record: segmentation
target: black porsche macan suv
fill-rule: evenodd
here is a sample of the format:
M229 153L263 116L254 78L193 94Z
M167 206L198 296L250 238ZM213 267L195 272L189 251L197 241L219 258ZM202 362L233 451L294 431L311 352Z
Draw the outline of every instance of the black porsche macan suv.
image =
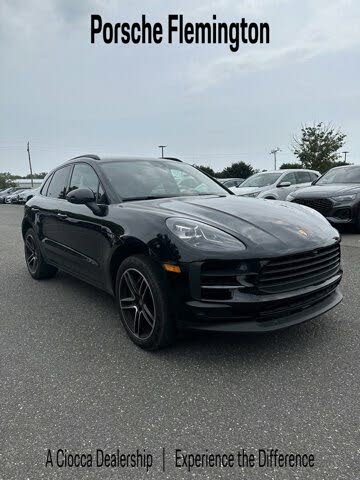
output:
M174 159L122 158L103 158L93 155L85 155L66 162L48 175L39 194L26 203L22 229L27 267L32 277L38 279L52 277L59 268L116 296L122 322L130 338L143 348L156 349L172 342L178 328L239 332L264 332L282 328L311 319L327 311L340 302L342 297L338 287L342 275L338 232L318 213L306 207L290 203L238 197L196 168Z

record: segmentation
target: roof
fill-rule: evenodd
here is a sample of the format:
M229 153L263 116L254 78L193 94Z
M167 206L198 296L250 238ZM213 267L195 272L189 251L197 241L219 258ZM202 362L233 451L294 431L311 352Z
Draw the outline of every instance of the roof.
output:
M69 161L78 160L84 158L90 159L98 161L104 161L108 162L115 161L146 161L167 160L171 160L181 162L181 160L177 158L173 157L161 157L163 158L140 156L127 156L109 155L85 154L70 159Z
M298 171L306 171L310 172L319 173L317 171L305 168L298 168L300 169L294 168L296 169L285 169L273 170L269 170L261 172L257 172L260 174L275 173L297 172Z

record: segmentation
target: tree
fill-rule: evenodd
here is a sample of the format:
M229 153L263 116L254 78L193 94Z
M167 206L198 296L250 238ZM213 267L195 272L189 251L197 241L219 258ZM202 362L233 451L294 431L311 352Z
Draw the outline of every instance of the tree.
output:
M323 172L335 166L340 156L340 150L345 143L346 135L339 130L337 130L330 124L326 125L322 122L311 126L302 126L300 137L294 137L294 144L293 149L294 153L298 158L304 168L314 169Z
M4 190L5 189L15 185L13 182L13 179L17 177L12 176L9 172L2 172L4 173L0 173L0 190Z
M280 166L280 169L299 169L303 168L302 164L300 163L293 163L289 162L291 163L285 163Z
M198 169L209 175L213 177L215 177L215 172L211 167L204 165L199 165L201 166L196 166Z
M41 172L39 173L35 173L32 175L33 179L41 179L45 178L45 177L47 174L47 172ZM29 174L24 177L21 178L29 179L31 178L31 174Z
M216 175L220 178L243 178L245 179L256 173L254 169L251 165L246 163L242 161L239 162L235 163L234 162L231 166L224 168L225 169L221 172Z

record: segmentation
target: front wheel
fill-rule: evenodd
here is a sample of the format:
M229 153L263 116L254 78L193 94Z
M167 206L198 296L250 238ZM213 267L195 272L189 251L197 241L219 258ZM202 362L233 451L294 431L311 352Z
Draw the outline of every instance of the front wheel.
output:
M28 270L31 276L35 279L40 279L51 278L57 273L57 269L53 266L49 265L45 262L41 252L38 239L34 230L31 228L26 231L24 240L25 258Z
M121 265L117 273L116 290L116 296L122 322L128 335L134 343L146 350L155 350L171 344L175 338L176 323L174 313L171 306L170 295L164 271L154 260L142 255L128 257Z

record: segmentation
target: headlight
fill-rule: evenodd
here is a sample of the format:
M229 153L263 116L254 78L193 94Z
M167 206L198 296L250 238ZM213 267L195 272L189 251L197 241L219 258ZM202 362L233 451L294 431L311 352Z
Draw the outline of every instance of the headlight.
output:
M251 197L256 197L260 194L260 190L259 192L255 192L247 194L242 195L242 196Z
M180 218L167 218L166 224L170 231L182 241L192 247L204 250L235 251L233 250L245 250L245 246L241 241L230 235L216 228L206 224L192 220Z
M334 202L339 203L351 202L351 201L355 200L356 196L356 194L351 194L353 195L344 195L332 197L331 198Z

